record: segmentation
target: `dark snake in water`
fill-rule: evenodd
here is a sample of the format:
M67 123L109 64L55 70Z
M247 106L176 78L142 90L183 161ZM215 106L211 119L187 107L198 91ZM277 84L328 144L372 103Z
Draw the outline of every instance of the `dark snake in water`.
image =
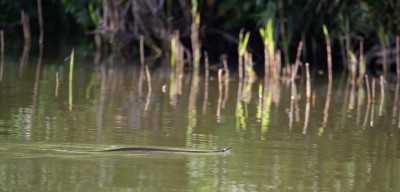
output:
M215 153L226 153L230 151L231 149L231 147L225 147L221 149L211 150L194 150L184 149L170 148L150 147L122 147L118 148L106 149L97 152L156 152L175 153L194 153L198 154Z

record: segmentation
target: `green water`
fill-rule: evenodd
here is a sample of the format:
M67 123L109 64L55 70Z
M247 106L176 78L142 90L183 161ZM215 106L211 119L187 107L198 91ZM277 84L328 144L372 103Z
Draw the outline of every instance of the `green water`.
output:
M112 59L95 65L92 60L78 54L75 65L72 94L72 103L69 102L68 60L44 58L39 68L37 57L31 57L25 64L17 57L7 57L2 67L3 75L0 85L0 191L247 191L358 191L362 192L377 191L400 191L399 124L397 86L385 84L385 97L381 97L379 81L376 81L376 91L374 103L367 105L367 92L363 89L352 88L343 75L335 77L330 102L326 102L328 87L324 77L313 76L313 89L309 115L307 121L304 79L298 80L298 100L291 100L291 86L284 82L263 86L259 81L242 93L238 92L238 79L231 77L228 90L224 87L219 88L217 77L213 72L207 83L203 74L198 80L187 75L182 78L181 95L177 77L164 68L151 69L151 93L145 76L139 68L122 66ZM204 155L155 153L93 153L87 152L119 146L150 146L192 149L218 149L229 146L233 150L226 154Z

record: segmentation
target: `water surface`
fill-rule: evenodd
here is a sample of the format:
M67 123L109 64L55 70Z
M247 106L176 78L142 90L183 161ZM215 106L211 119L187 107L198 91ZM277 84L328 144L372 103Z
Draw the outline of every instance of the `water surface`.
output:
M297 97L291 96L293 88L285 81L265 85L260 81L244 85L232 74L229 81L218 81L218 76L213 71L207 81L204 74L197 78L186 73L181 80L172 70L165 68L153 68L149 70L151 77L150 85L143 68L122 65L112 58L98 63L78 53L70 92L68 61L61 58L40 60L33 56L25 60L12 56L7 56L3 64L3 76L0 82L0 191L327 191L400 191L400 180L398 89L395 85L384 84L384 98L380 91L379 79L375 80L375 96L369 105L366 87L358 88L348 82L345 75L336 75L329 97L329 88L324 76L313 76L312 90L308 114L303 77L297 81ZM233 147L229 154L204 155L151 153L89 153L88 151L127 146L149 146L191 149L218 149L228 146Z

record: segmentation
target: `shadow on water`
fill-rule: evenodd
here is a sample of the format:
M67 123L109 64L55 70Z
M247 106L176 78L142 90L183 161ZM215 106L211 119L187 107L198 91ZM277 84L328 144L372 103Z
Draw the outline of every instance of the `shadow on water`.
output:
M201 189L211 191L399 191L400 187L397 181L400 172L399 139L400 118L399 111L399 85L386 82L383 78L365 77L363 84L355 84L346 74L336 75L330 83L327 78L310 73L310 79L304 76L268 80L239 78L225 67L195 75L191 72L185 72L182 65L156 67L147 61L140 66L122 65L113 57L100 60L96 56L93 61L77 54L73 74L73 81L70 81L69 61L47 60L40 57L30 60L29 47L26 47L20 59L4 57L4 76L0 84L0 176L0 188L18 191L31 189L52 191L61 188L66 191L79 191L88 189L99 191L143 189L152 190L161 189L183 191ZM81 151L103 149L111 146L150 146L208 150L230 146L234 149L228 156L176 156L148 154L65 154L65 151ZM305 70L303 65L299 65L299 70ZM68 101L72 93L72 104ZM226 60L221 59L223 67Z

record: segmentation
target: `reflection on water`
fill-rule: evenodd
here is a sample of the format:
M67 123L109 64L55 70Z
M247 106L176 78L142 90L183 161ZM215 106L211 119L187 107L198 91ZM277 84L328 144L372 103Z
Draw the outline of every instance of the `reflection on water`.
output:
M6 58L4 64L4 76L0 84L0 188L8 191L231 191L400 191L399 131L400 125L399 104L399 85L392 85L379 78L365 78L365 85L360 86L353 84L344 76L339 76L330 84L323 77L312 76L312 90L306 94L306 81L300 80L295 83L286 83L274 80L268 81L239 81L224 68L216 72L198 75L184 74L182 68L174 69L154 68L147 64L140 67L120 66L118 60L114 58L93 62L77 55L73 79L73 109L69 111L69 62L37 58L29 60L29 47L24 49L21 59ZM202 149L214 149L230 146L234 149L229 155L127 154L72 154L55 149L66 148L81 151L88 149L106 148L115 145L163 146Z

